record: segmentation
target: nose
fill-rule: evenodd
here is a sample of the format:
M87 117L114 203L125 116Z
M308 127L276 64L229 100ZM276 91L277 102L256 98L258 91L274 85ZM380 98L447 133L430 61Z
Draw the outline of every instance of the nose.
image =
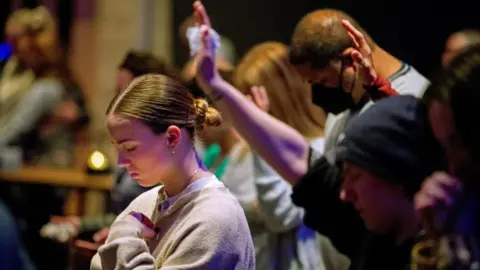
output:
M130 161L121 154L118 154L117 162L118 166L122 167L123 168L127 168L131 165Z

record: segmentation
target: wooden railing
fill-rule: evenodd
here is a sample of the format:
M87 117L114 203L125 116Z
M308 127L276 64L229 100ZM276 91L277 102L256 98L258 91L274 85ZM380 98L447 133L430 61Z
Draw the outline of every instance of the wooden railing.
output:
M103 211L104 191L110 191L113 186L112 175L92 175L88 174L84 171L77 169L60 169L30 166L25 166L20 169L15 171L0 171L0 181L6 181L19 183L40 184L71 188L71 191L67 197L64 208L64 214L77 216L99 214Z
M104 190L110 190L112 187L112 179L110 175L90 175L77 169L62 169L46 168L31 166L25 166L17 171L0 171L0 179L6 181L19 182L37 184L46 184L50 185L83 189Z

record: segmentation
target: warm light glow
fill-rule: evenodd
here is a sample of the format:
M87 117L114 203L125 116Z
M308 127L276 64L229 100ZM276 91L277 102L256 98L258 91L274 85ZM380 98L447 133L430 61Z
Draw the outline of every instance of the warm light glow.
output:
M98 170L104 170L108 165L107 159L104 154L97 150L90 155L88 162L88 164L91 169Z

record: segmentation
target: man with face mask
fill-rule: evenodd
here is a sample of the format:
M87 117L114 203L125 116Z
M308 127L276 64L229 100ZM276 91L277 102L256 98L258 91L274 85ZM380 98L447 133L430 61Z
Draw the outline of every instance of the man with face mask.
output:
M319 9L304 16L297 25L293 34L289 57L290 61L301 75L312 84L312 102L323 108L330 114L326 123L326 133L325 152L334 152L337 137L350 117L370 104L368 95L364 88L358 74L356 66L352 61L351 54L351 48L355 46L350 33L346 32L341 20L348 20L361 36L369 49L368 53L378 76L387 79L398 93L402 95L412 95L418 97L422 96L425 89L429 85L429 81L408 64L401 61L378 46L353 18L341 11L330 9ZM334 155L327 156L330 163L334 163Z
M330 9L320 9L307 14L298 23L293 34L289 57L291 62L302 76L311 83L325 87L321 89L313 89L313 102L326 109L329 113L337 114L348 108L354 108L362 98L365 92L358 77L357 71L351 60L350 53L350 48L354 47L354 42L342 25L342 20L348 20L363 36L371 51L372 63L380 77L387 78L397 92L401 94L408 94L420 97L429 84L428 80L419 73L411 66L390 54L377 45L373 40L352 17L342 11ZM336 104L332 104L335 100Z

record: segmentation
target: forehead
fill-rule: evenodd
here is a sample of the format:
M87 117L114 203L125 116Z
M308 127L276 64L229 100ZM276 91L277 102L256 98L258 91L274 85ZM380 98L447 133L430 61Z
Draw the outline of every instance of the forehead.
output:
M112 138L116 140L130 139L133 140L139 140L146 137L154 136L153 132L144 124L141 121L134 118L121 116L113 114L107 115L107 127Z

